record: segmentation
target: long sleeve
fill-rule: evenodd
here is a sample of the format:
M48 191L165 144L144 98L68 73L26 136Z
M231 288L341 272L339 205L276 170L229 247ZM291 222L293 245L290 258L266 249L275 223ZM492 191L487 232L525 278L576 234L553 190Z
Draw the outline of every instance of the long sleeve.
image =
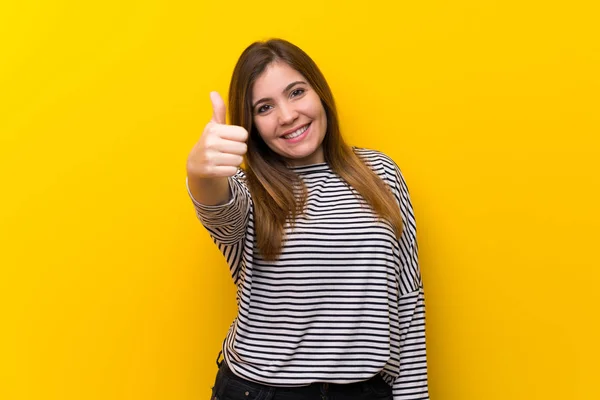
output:
M231 273L235 283L237 284L242 266L244 242L246 231L248 226L251 202L250 194L244 182L245 175L241 169L236 174L228 179L231 195L231 199L225 204L214 206L203 205L193 198L186 181L188 193L194 205L197 217L209 233L213 240L225 257L230 268Z
M403 295L399 300L400 338L399 367L399 374L393 384L394 400L404 400L429 399L428 388L428 378L426 352L425 323L425 308L423 286L413 292Z
M399 289L400 293L398 310L399 314L400 345L399 354L399 374L393 383L394 400L415 400L429 399L428 386L428 377L426 351L425 324L425 307L423 286L419 267L418 248L416 237L416 223L407 186L398 167L395 164L395 183L399 189L396 193L402 215L404 228L400 240L400 250L401 265Z

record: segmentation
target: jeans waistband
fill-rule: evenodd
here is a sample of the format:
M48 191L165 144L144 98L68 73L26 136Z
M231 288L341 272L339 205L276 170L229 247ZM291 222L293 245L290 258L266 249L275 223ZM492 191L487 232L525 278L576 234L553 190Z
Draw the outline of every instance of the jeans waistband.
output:
M341 384L322 382L316 382L303 386L271 386L247 380L236 375L230 369L225 360L220 363L220 372L229 379L239 380L258 389L272 389L278 392L317 392L321 393L325 391L344 392L361 392L369 389L367 386L375 380L379 380L383 381L383 378L378 374L368 380L345 384Z

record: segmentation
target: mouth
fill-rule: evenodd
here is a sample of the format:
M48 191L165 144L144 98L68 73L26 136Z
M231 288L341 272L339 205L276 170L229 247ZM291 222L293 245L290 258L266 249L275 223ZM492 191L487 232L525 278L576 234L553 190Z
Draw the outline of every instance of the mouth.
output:
M287 140L291 140L298 139L301 137L303 137L308 130L311 124L312 123L309 123L289 133L282 136L283 139Z

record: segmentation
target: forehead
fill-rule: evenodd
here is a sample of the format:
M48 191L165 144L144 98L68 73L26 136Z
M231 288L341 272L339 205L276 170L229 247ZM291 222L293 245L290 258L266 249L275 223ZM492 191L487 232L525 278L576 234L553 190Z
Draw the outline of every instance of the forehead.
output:
M253 100L265 97L273 97L282 94L282 92L288 84L297 81L306 81L304 76L285 62L274 62L276 63L269 64L262 74L258 77L253 86L252 94Z

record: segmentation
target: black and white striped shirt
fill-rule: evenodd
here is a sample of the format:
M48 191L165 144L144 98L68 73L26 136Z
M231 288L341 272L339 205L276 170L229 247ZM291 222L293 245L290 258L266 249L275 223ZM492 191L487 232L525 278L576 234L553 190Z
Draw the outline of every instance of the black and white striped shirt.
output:
M355 148L355 152L391 187L403 219L403 232L399 241L388 221L379 220L367 203L324 163L292 168L305 182L308 192L305 213L297 217L294 228L287 224L280 258L273 262L265 261L258 252L255 243L253 204L242 170L229 179L232 197L226 205L202 206L192 198L198 217L226 258L238 291L238 315L231 326L223 345L224 358L235 374L249 380L273 386L301 386L316 382L349 383L368 379L378 373L393 387L394 399L428 399L424 296L418 261L415 220L407 186L399 169L392 159L379 151Z

